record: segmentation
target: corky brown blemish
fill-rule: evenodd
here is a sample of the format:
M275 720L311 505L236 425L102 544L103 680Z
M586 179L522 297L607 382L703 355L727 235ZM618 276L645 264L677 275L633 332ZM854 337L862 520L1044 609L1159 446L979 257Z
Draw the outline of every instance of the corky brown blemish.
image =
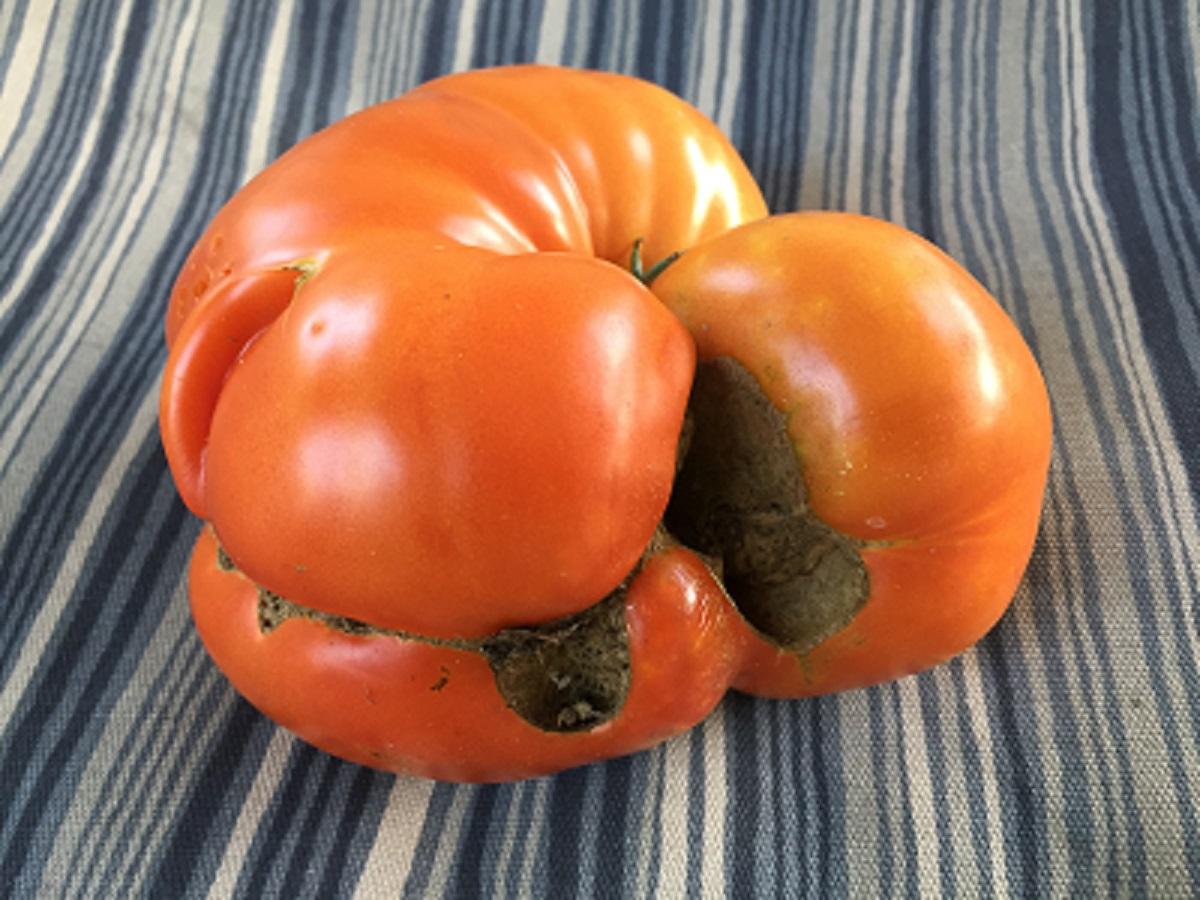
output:
M261 634L268 635L289 619L307 619L344 634L410 640L481 654L487 659L504 702L528 723L548 732L573 732L589 730L611 719L621 709L630 685L630 660L624 610L625 597L630 581L641 566L640 562L626 580L602 600L579 613L537 626L504 629L483 640L435 638L377 626L303 606L261 586L257 586L257 623ZM225 571L237 571L230 556L218 546L218 566ZM429 688L434 692L444 689L450 681L450 672L442 666L441 675ZM652 540L650 549L660 545Z
M749 623L786 649L805 652L846 626L868 599L868 575L855 543L818 520L808 509L801 467L788 434L786 418L769 402L755 378L737 361L724 357L699 364L690 402L686 445L665 520L668 528L687 546L720 560L725 588Z
M577 614L537 628L508 629L483 642L482 646L507 704L522 717L543 730L566 732L587 730L612 718L623 704L630 682L630 663L624 611L625 583L600 602Z

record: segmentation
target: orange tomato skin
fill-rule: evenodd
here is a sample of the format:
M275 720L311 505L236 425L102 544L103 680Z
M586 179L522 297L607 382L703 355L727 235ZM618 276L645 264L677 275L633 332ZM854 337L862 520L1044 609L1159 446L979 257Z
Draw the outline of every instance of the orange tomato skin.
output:
M635 279L601 260L558 254L504 256L465 247L402 246L390 236L361 236L354 246L338 250L299 288L286 312L243 354L221 393L208 440L204 488L208 513L228 553L250 577L299 604L385 627L440 637L481 637L506 627L539 623L578 612L605 596L632 570L657 527L667 502L694 361L693 345L684 329Z
M659 87L629 76L529 65L460 73L433 81L403 96L351 115L294 147L240 190L212 221L191 252L173 289L166 321L168 345L212 285L229 272L289 264L353 242L360 233L378 230L418 231L436 239L507 253L565 251L597 256L626 267L633 240L644 237L647 263L768 213L764 199L736 151L716 127L693 108Z
M646 266L742 223L763 218L768 212L758 187L727 138L698 111L652 83L612 73L557 70L535 65L454 74L425 84L416 93L467 98L505 113L524 130L553 146L572 178L584 207L595 255L627 267L634 240L643 239Z
M217 664L248 701L277 722L325 751L364 765L449 781L492 782L539 776L592 761L639 751L692 727L708 715L723 696L738 661L739 644L731 607L711 574L693 554L681 548L664 549L650 557L632 583L624 601L631 676L627 695L616 717L588 731L551 733L529 724L506 705L486 658L475 651L396 637L349 635L308 619L290 618L265 635L257 622L257 587L241 573L218 568L216 538L207 527L199 536L188 573L193 616L202 639Z
M691 250L653 284L654 291L695 336L699 361L728 355L746 367L784 417L803 472L811 511L829 526L860 542L871 585L869 600L850 625L803 656L782 651L761 636L748 640L746 664L734 684L742 690L770 696L805 696L867 685L933 666L975 643L1000 617L1015 593L1036 536L1051 451L1050 404L1038 366L1019 332L986 290L947 255L907 230L878 220L849 214L814 212L786 215L742 226Z

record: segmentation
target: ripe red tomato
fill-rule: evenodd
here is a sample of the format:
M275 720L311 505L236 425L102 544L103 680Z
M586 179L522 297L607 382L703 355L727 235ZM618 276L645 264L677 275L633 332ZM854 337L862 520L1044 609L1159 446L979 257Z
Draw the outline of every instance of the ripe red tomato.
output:
M1050 422L1039 373L1018 334L989 296L948 258L903 230L861 218L819 214L771 218L743 163L718 129L679 99L642 81L617 75L525 66L453 75L350 117L295 147L232 198L195 245L171 295L160 419L165 449L182 497L206 521L188 570L194 621L214 660L252 704L317 746L364 764L451 780L501 780L532 776L647 747L702 720L730 686L779 697L861 686L933 664L976 641L1010 600L1033 542L1047 462ZM627 270L638 242L650 265L685 251L649 289Z

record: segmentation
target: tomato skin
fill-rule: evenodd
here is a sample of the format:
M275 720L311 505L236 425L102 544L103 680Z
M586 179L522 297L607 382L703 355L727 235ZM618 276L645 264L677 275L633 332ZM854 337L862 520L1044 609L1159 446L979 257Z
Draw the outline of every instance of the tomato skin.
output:
M426 83L415 93L468 98L501 111L553 147L570 173L586 212L595 255L626 267L634 241L642 238L646 266L742 223L763 218L768 213L759 189L727 138L696 110L655 84L612 73L549 69L543 66L514 66L501 69L459 73Z
M379 235L338 251L300 287L286 313L245 352L220 396L207 448L205 504L225 548L251 578L302 605L386 627L440 637L481 637L505 627L536 624L577 612L603 598L634 567L658 525L669 495L695 355L687 332L633 277L600 260L556 254L498 255L468 247L400 246L391 235Z
M647 264L767 213L765 201L734 147L709 120L668 92L641 80L616 74L526 65L448 75L398 98L353 114L296 146L243 187L216 216L189 255L173 289L166 320L168 345L209 288L231 271L286 265L354 242L360 234L381 229L419 232L435 239L507 253L566 251L597 256L626 267L633 241L644 237Z
M632 583L625 600L631 675L629 691L616 717L586 732L547 733L523 720L504 703L486 659L476 652L387 636L348 635L307 619L288 619L268 634L261 633L256 615L257 587L241 573L217 566L217 542L210 528L200 534L188 569L193 616L203 642L224 673L253 705L300 737L340 757L366 765L450 781L489 782L534 777L600 759L639 751L696 725L721 700L738 663L740 648L732 608L708 569L692 553L679 547L661 549L650 557Z
M761 636L748 642L748 660L735 686L768 696L802 696L862 686L924 669L969 647L995 623L1013 597L1036 536L1051 451L1050 405L1039 368L1016 328L982 286L940 250L910 232L880 220L840 213L811 212L786 215L740 227L691 250L656 281L652 289L695 336L700 362L727 355L745 366L787 421L814 515L832 528L862 543L872 594L850 625L802 657L783 651Z

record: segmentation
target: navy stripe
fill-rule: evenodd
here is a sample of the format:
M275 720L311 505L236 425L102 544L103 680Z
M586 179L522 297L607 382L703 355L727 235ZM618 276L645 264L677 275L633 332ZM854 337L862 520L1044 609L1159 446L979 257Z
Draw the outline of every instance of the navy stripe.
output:
M437 849L455 793L464 788L442 783L434 788L427 806L420 836L413 855L411 868L403 890L404 897L419 898L425 896Z
M936 682L931 678L918 678L917 691L924 734L922 738L927 750L933 811L951 809L949 775L943 749L949 744L938 716L943 702ZM949 831L945 829L938 829L936 845L937 865L941 890L944 896L953 897L960 893L953 862L954 852Z
M47 356L58 349L55 333L62 330L61 310L88 285L88 272L77 265L69 269L62 260L93 259L114 248L101 245L100 229L90 214L105 201L114 206L111 195L116 189L110 183L132 190L139 178L130 172L145 165L145 155L117 152L115 148L120 142L113 125L121 119L118 115L109 115L98 146L100 163L85 175L86 194L80 196L78 205L68 214L77 217L70 232L60 234L48 247L47 264L36 270L26 291L16 302L32 314L21 320L22 327L18 340L22 352L13 354L13 361L18 371L28 371L24 385L16 381L12 394L0 400L0 428L7 427L25 399L24 388L45 374ZM48 287L56 279L65 288L56 295ZM0 461L0 475L7 469L11 458ZM137 61L138 48L134 46L127 60ZM68 281L63 270L74 271L76 277ZM30 427L28 423L21 430L20 439L24 439ZM119 77L113 91L122 89L123 80ZM131 100L135 102L144 99L142 91ZM111 133L112 147L104 137ZM36 354L40 358L36 364L30 359ZM51 313L46 307L58 307ZM46 303L34 302L45 297ZM138 65L139 72L148 66ZM143 151L149 149L143 141Z
M975 857L979 867L975 883L964 884L963 893L973 893L981 897L995 897L998 874L993 867L992 855L995 850L987 825L987 801L984 792L985 769L991 769L990 761L984 758L972 726L972 717L962 659L956 659L949 664L949 672L953 683L956 713L959 724L959 742L957 747L947 750L957 749L962 766L967 797L968 819Z
M706 820L705 808L706 792L704 751L705 741L705 727L697 727L688 737L688 766L687 827L686 894L691 897L700 896L702 887L701 877L705 852L704 835Z
M632 829L629 816L637 798L633 790L633 762L627 757L606 763L600 797L600 821L606 825L598 829L596 837L596 854L600 862L595 892L598 897L615 899L631 894L634 889L633 878L636 872L635 847L630 846L629 835Z
M1006 871L1013 884L1039 885L1047 883L1048 860L1045 855L1048 842L1044 796L1034 786L1036 773L1037 783L1041 785L1043 773L1034 769L1036 737L1031 735L1026 711L1031 708L1031 699L1013 664L1018 658L1013 651L1018 644L1014 622L1006 618L977 646L981 669L997 689L990 693L989 718L994 722L993 733L1005 735L1005 740L996 746L996 767L1002 794L1007 800L1000 805L1006 856Z
M747 892L760 890L759 876L771 877L759 870L774 867L764 840L766 830L762 821L764 809L760 809L760 797L768 797L773 774L762 766L762 752L759 726L764 704L740 695L727 697L727 715L745 724L727 734L726 772L727 792L725 866L729 883L741 885ZM760 860L758 856L759 851L769 858Z
M588 775L587 769L575 769L564 774L554 780L547 814L556 826L550 831L547 852L547 895L551 897L571 897L576 895L582 843L581 834L581 823L577 812L583 807Z
M494 785L484 785L474 790L473 800L465 818L460 843L460 849L452 883L452 896L476 897L487 896L483 889L484 867L484 854L489 845L487 838L501 788Z
M941 225L936 211L940 204L940 186L934 153L936 146L935 125L939 68L936 41L940 6L921 4L916 15L914 42L914 121L908 154L913 163L912 191L905 200L909 210L905 218L917 232L936 244L942 244Z
M343 808L335 821L336 831L329 856L314 894L318 898L349 896L359 881L365 861L365 855L360 848L367 842L366 835L372 832L383 815L394 779L391 775L364 768L346 770L352 779Z
M204 154L205 167L196 173L189 194L195 201L184 205L181 219L169 228L163 249L152 267L147 287L127 316L106 359L77 402L55 447L45 456L31 494L41 502L23 509L0 554L0 595L19 599L0 610L0 646L5 676L15 656L13 648L32 621L27 609L45 592L67 546L67 535L90 499L108 457L132 414L135 403L164 359L157 316L171 282L183 261L187 238L195 234L203 216L213 213L216 198L231 191L236 183L238 154ZM219 159L224 160L220 183L215 185L208 170ZM236 123L227 131L237 137L240 130ZM227 45L237 54L236 40ZM238 72L233 59L228 69ZM134 391L126 385L139 385Z

